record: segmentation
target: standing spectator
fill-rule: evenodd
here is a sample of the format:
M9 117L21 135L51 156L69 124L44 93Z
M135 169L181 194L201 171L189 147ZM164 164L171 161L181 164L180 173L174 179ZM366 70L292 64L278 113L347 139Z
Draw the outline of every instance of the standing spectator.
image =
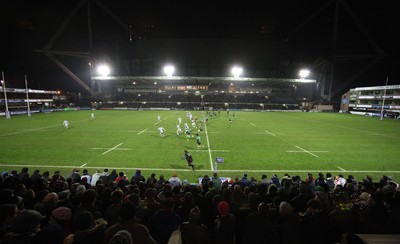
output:
M176 187L177 186L179 186L179 188L182 184L182 182L179 177L178 177L176 172L175 171L172 175L172 177L168 180L172 189Z
M157 180L157 186L156 184L157 188L157 189L161 189L165 183L166 181L163 175L160 175L159 178L158 182Z
M89 174L87 169L84 169L83 171L83 175L81 176L81 180L82 182L83 178L86 178L86 183L90 185L91 184L91 180L92 178L90 174Z
M221 190L222 182L220 178L218 176L217 172L215 172L214 171L213 176L211 180L213 182L213 186L216 190L220 191Z
M268 186L270 182L268 179L266 174L263 174L261 178L260 183Z
M179 216L174 211L174 204L172 199L168 198L163 202L163 208L159 210L149 218L149 226L151 237L152 235L158 244L167 244L172 232L178 228L180 224L181 220Z
M335 186L341 185L339 186L344 187L346 183L346 181L343 176L344 175L337 175L336 177L335 175L335 180L334 182Z
M292 244L299 243L300 237L299 220L298 216L294 214L294 210L292 206L288 203L284 201L282 201L279 206L279 217L280 235L281 243L284 244Z
M246 186L249 186L249 182L250 183L247 177L247 176L246 172L240 180L239 179L239 184L243 190Z
M156 175L157 174L153 173L151 175L147 180L146 184L149 186L151 184L155 185L157 182Z
M104 244L108 244L111 239L118 231L123 230L127 231L131 234L134 243L147 244L156 244L156 242L151 236L148 228L144 225L138 223L139 221L135 218L136 208L134 204L130 201L122 203L119 213L120 219L117 223L106 230L105 235L103 242Z
M95 186L97 181L100 179L101 174L99 169L95 170L97 171L92 175L91 183L90 181L91 186Z
M80 170L76 168L74 168L68 178L71 178L72 179L72 183L71 181L72 185L74 183L78 183L76 182L80 183L81 181L81 175L79 174Z
M280 181L277 175L275 174L274 173L270 181L270 184L274 184L278 189L281 185L280 184Z
M110 174L109 173L108 179L108 183L111 182L115 181L118 176L118 174L117 174L115 169L114 168Z
M17 176L17 178L20 184L21 183L25 183L26 180L29 179L29 172L28 174L29 168L25 167L23 167L21 171Z
M225 201L220 201L217 206L218 212L219 217L216 220L214 224L213 243L218 243L233 244L235 243L236 229L236 219L234 215L230 214L230 209L229 204Z
M201 223L200 219L201 215L199 207L196 206L190 210L189 217L189 221L182 224L180 229L181 231L181 235L183 244L206 244L210 242L210 239L207 227L202 224Z
M108 170L106 167L103 172L99 178L101 180L102 180L104 186L107 186L108 185L109 177Z
M279 243L279 233L278 226L270 215L269 212L270 210L268 205L264 201L258 205L258 211L250 214L246 217L245 222L245 229L242 237L244 242L242 243Z
M326 173L326 179L325 181L328 186L329 192L333 192L333 191L335 187L334 179L332 177L331 173Z
M131 180L133 179L136 183L138 186L140 181L141 182L145 183L146 181L145 177L141 174L141 170L138 169L138 171L137 169Z

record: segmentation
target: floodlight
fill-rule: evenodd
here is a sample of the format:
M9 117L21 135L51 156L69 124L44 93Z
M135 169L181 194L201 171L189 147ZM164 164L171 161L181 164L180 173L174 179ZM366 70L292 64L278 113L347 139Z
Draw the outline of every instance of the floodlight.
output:
M108 76L110 73L110 68L106 65L99 65L97 69L98 73L103 76Z
M172 77L173 74L175 70L174 66L170 65L168 65L164 67L164 72L168 77Z
M238 78L242 73L243 69L240 67L233 67L231 70L231 72L235 78Z
M302 69L301 71L300 69L299 75L301 78L305 78L309 76L310 75L310 71L306 69Z

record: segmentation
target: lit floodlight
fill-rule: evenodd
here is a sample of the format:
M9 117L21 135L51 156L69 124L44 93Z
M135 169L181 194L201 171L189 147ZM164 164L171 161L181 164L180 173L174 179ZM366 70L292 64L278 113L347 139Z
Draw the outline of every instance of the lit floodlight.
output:
M100 75L103 76L108 76L110 73L110 68L106 65L101 65L99 66L98 66L97 70Z
M233 67L231 71L232 75L236 78L238 78L242 73L243 69L240 67Z
M300 69L299 76L304 79L305 78L309 76L310 75L310 71L305 69L302 69L301 71Z
M168 77L172 77L173 74L175 70L174 66L170 65L168 65L164 67L164 72Z

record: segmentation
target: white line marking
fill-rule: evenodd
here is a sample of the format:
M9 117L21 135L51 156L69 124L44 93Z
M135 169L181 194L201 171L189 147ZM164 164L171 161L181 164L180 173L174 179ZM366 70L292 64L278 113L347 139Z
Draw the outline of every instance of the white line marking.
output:
M266 130L264 131L271 135L275 137L276 135Z
M163 120L159 121L153 125L156 125L166 120L168 118L164 118L166 119L161 119Z
M148 130L146 129L142 131L137 134L138 135L142 134L144 132Z
M341 170L341 171L346 172L346 170L338 166L335 166Z
M207 124L205 122L204 126L205 124L205 131L208 147L209 157L210 161L211 171L214 171L213 163L212 158L210 146L208 134L207 128Z
M375 136L394 136L397 134L368 134L366 135Z
M82 165L79 167L81 168L87 165L87 163L86 163Z
M121 143L115 146L116 147L111 148L105 152L101 154L104 155L111 151L115 149L124 143Z
M310 170L285 170L280 169L275 170L267 169L261 169L257 170L244 170L247 172L280 172L284 173L289 172L305 172L307 173L311 171L314 172L344 172L341 170L314 169ZM80 166L62 165L27 165L3 164L0 166L9 167L31 167L52 168L75 168ZM400 174L400 171L396 171L390 170L386 171L370 170L346 170L346 172L351 173L393 173ZM141 170L167 171L188 171L192 172L192 169L182 169L160 168L144 168L140 167ZM91 169L106 168L111 168L108 164L107 166L90 166L85 168ZM137 170L137 167L132 168L126 167L111 167L114 169ZM217 170L220 172L243 172L243 169L236 170L232 169L233 170ZM209 170L197 170L195 171L209 172Z
M116 148L113 150L131 150L133 149L127 148ZM111 148L92 148L90 149L99 150L107 150Z
M249 123L253 126L256 127L256 125L252 123Z
M209 150L212 152L229 152L232 150ZM198 150L196 151L203 152L207 152L209 151L202 150Z
M315 157L319 157L318 156L312 153L311 152L304 149L296 145L297 148Z

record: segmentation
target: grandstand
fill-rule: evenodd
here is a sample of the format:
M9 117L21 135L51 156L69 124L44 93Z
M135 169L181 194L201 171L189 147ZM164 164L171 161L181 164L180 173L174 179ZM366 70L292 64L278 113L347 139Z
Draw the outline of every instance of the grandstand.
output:
M301 109L301 104L314 99L316 87L316 81L309 79L285 79L233 77L202 77L180 76L172 77L160 76L156 77L152 76L146 77L142 76L138 77L106 77L98 76L91 79L98 81L98 87L102 94L110 94L102 99L97 95L96 108L125 107L132 109L167 108L174 109L197 110L206 108L215 109L236 109L259 110L296 110ZM106 83L106 88L102 87Z

